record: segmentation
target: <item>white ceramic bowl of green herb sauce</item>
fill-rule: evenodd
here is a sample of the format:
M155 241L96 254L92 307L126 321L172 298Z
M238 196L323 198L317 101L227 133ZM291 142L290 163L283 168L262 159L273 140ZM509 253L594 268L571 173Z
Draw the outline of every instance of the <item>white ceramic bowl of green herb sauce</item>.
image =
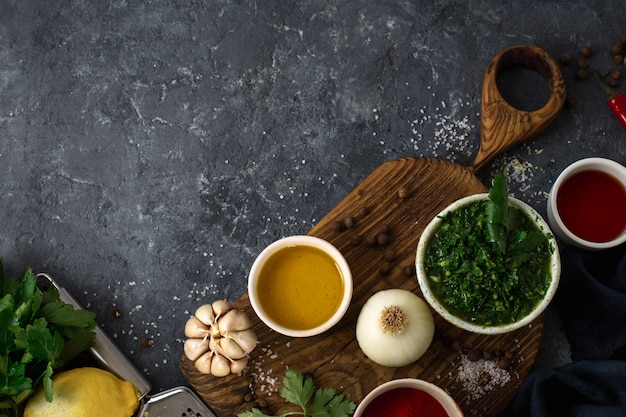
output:
M556 292L561 270L560 257L556 241L544 219L529 205L508 195L508 191L505 187L500 197L500 206L491 199L489 194L477 194L457 200L441 212L428 224L418 243L416 261L417 279L424 297L434 310L451 323L468 331L485 334L501 334L529 325L545 310ZM502 214L504 198L509 202Z

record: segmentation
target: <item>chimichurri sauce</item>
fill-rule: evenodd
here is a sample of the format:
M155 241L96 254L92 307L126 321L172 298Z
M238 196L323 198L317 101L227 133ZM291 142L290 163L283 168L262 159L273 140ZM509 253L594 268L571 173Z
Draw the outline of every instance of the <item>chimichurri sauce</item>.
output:
M490 326L507 324L517 321L530 313L545 294L551 282L550 261L554 249L545 234L540 231L532 220L516 207L508 206L512 223L507 238L507 250L502 254L488 238L487 231L486 201L477 201L443 216L440 228L432 238L426 254L425 267L431 289L438 300L444 304L455 315L473 324ZM527 239L531 234L535 239Z

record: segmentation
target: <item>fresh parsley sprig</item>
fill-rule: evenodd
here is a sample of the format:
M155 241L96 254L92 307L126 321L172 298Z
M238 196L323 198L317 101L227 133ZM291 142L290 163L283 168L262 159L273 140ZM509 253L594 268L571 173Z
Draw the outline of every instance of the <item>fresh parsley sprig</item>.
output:
M283 387L279 388L279 394L289 403L294 404L300 407L303 411L292 411L281 414L276 417L283 417L293 415L300 415L306 417L349 417L356 408L356 404L344 398L343 394L336 394L336 390L331 388L325 388L315 389L312 378L306 378L301 374L290 368L286 372L283 378ZM265 414L255 407L250 411L239 413L237 417L272 417Z
M29 267L22 279L6 278L0 261L0 416L13 417L21 417L25 402L36 389L43 385L46 400L52 401L53 391L52 376L55 370L67 363L79 353L90 347L95 336L95 313L85 310L77 310L60 300L58 291L52 286L43 291L38 288L36 276Z

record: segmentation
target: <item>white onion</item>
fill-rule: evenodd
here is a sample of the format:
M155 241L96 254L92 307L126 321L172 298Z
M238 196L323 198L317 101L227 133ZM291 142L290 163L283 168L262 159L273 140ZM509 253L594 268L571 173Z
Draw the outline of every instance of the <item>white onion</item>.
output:
M370 359L381 365L391 367L401 367L415 362L426 352L432 341L435 329L433 315L425 302L419 297L410 291L399 289L391 289L377 292L364 304L358 318L356 328L356 338L361 349Z

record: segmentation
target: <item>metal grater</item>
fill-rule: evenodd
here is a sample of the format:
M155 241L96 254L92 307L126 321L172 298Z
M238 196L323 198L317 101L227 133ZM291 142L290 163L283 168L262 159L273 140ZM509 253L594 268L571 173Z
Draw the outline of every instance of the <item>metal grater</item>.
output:
M90 352L94 359L101 367L134 384L140 393L140 406L136 417L217 417L200 399L191 389L183 386L173 388L153 395L149 395L151 388L149 381L135 367L108 335L96 324L94 345L90 348ZM45 280L58 290L61 300L79 309L83 308L66 290L53 280L51 276L45 273L38 273L37 277Z

